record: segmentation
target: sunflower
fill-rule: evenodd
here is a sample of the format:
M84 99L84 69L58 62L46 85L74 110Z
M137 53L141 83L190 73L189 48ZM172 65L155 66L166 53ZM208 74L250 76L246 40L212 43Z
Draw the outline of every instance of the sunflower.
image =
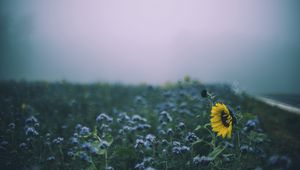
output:
M235 118L232 113L227 107L225 104L221 103L217 103L212 107L211 112L211 117L210 121L211 123L212 131L216 132L218 136L222 136L223 138L228 137L226 138L231 138L233 124L235 123Z

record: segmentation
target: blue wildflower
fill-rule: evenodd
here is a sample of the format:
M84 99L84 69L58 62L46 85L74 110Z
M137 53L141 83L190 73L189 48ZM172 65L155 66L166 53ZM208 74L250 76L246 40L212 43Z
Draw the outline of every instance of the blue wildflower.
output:
M164 149L162 150L162 154L165 158L166 157L168 153L167 150L168 149Z
M146 139L148 141L152 143L153 143L156 137L155 136L151 134L147 134Z
M155 168L151 167L146 167L145 170L157 170Z
M86 152L80 152L79 154L79 158L85 161L90 162L91 162L91 158L88 156Z
M130 132L132 129L132 127L125 125L125 127L124 125L122 129L126 132Z
M180 128L178 129L184 130L185 128L185 124L182 122L180 122L178 126Z
M211 161L212 163L213 158L205 156L200 156L202 157L197 156L193 158L193 164L197 165L197 166L201 165L199 166L207 166Z
M167 146L168 145L168 141L165 139L163 139L161 143L163 146Z
M89 142L84 142L81 146L81 148L87 150L87 151L90 150L91 146L91 143Z
M91 146L90 151L92 154L97 154L99 150L97 147L92 147Z
M161 128L167 127L167 123L165 122L161 122L160 127L161 125Z
M190 143L194 142L198 140L198 137L194 134L196 133L188 132L188 135L186 137L186 141L190 142Z
M269 166L280 167L286 169L287 169L291 166L291 162L290 158L289 158L286 156L272 155L268 160L268 164Z
M10 130L11 130L15 129L15 125L16 127L15 123L10 123L8 126Z
M102 124L100 128L101 131L104 132L110 132L113 130L106 124Z
M78 133L75 132L73 135L73 137L77 138L78 137Z
M99 123L103 122L101 123L105 122L110 123L113 121L113 118L104 113L101 113L101 114L97 116L96 121Z
M144 145L145 144L144 140L140 139L136 139L136 145L135 143L134 148L136 148L136 149Z
M166 132L162 129L160 129L158 133L160 134L158 135L166 135Z
M27 149L27 144L23 142L23 144L22 142L19 146L19 148L25 150L23 149Z
M138 124L137 129L139 130L150 129L151 127L151 125L147 124Z
M37 128L41 125L37 122L35 124L34 122L34 127Z
M184 146L183 145L180 149L182 153L186 153L190 151L190 147Z
M117 120L117 122L121 123L120 122L131 120L130 119L130 118L127 114L126 112L122 112L120 113L119 114Z
M174 133L172 129L170 128L167 130L167 134L170 136L172 136Z
M100 148L103 149L107 149L109 147L109 143L107 141L103 140L102 140L100 144Z
M55 159L55 157L53 156L49 156L47 159L47 161L54 161Z
M248 120L245 125L244 130L248 132L255 129L257 127L258 123L258 121L256 120Z
M91 131L90 133L90 128L89 128L85 126L83 126L80 130L79 134L82 136L86 136L90 135Z
M137 104L145 105L146 103L145 97L144 99L142 96L136 96L134 100L134 103Z
M75 127L75 129L79 131L82 127L82 125L81 124L77 124Z
M25 121L25 124L28 125L33 125L34 123L38 123L38 121L36 117L32 116L28 117Z
M113 170L115 169L111 166L109 166L105 169L108 170Z
M80 144L79 143L79 142L78 138L74 137L71 137L70 139L70 143L74 145Z
M58 137L52 141L53 143L58 145L62 144L62 143L64 140L64 138L60 137Z
M67 154L68 156L73 157L75 156L75 153L72 151L68 151Z
M168 112L164 111L163 110L160 114L159 119L160 122L172 122L173 119L172 118Z
M143 122L143 123L147 121L146 119L141 117L140 115L136 115L136 114L132 116L132 120L136 122Z
M51 136L51 134L50 133L46 133L46 135L45 135L48 140Z
M182 154L181 153L181 147L178 147L176 146L172 148L172 153L176 155Z
M172 145L175 146L181 146L181 143L177 141L173 141Z
M4 140L4 142L3 140L0 144L0 146L4 147L8 145L8 142Z
M36 136L40 134L34 129L36 128L31 127L27 127L25 131L26 136Z
M252 153L254 151L253 148L247 145L242 145L240 148L241 153Z
M142 163L139 163L135 165L135 169L142 170L146 169L145 168L144 162L140 162Z
M119 129L118 132L118 134L122 136L122 135L126 134L125 133L124 129Z

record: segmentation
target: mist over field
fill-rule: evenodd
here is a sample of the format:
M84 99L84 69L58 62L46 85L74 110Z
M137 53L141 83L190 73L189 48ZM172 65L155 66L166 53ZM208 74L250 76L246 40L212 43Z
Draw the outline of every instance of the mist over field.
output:
M144 82L151 84L162 84L168 81L177 81L187 75L206 83L223 82L237 85L240 89L252 93L300 93L300 81L299 77L300 67L300 4L297 0L285 1L263 1L259 0L245 1L228 1L224 2L210 1L142 1L138 0L122 1L88 1L84 3L77 1L37 1L33 0L25 1L8 0L0 2L0 79L5 80L9 79L42 80L54 81L65 79L69 81L86 83L100 81L129 83L134 84Z
M58 169L117 170L136 169L140 170L173 169L220 169L224 170L239 169L300 169L300 75L300 0L231 0L225 1L205 0L59 0L0 0L0 169Z

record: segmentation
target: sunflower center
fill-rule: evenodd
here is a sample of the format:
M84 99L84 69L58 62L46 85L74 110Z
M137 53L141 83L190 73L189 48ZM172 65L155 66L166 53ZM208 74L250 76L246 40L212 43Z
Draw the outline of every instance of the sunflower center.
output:
M221 119L222 123L225 127L229 127L229 122L230 122L229 118L229 114L228 114L223 111L222 111L221 115Z

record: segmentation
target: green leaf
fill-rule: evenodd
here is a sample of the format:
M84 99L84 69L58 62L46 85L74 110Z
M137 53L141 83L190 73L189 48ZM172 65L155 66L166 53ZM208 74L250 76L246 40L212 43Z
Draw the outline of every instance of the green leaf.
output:
M104 155L105 154L107 150L105 149L99 149L97 153L99 155Z
M107 149L101 149L99 148L100 144L100 141L96 140L94 140L91 144L91 146L96 148L99 150L95 153L98 155L102 155L105 154L106 150Z
M219 145L218 147L214 148L214 150L208 154L208 156L213 158L214 159L226 149L226 146L223 146Z
M267 138L267 137L264 133L260 133L253 131L251 131L248 137L250 140L251 141L258 143L264 142Z
M97 136L97 126L94 126L93 133L92 131L92 136Z
M203 127L200 125L199 125L195 128L195 131L199 130Z
M206 123L204 126L204 128L208 128L206 127L210 126L210 123Z
M198 140L192 143L192 145L195 145L204 141L202 139L198 139Z
M203 125L198 125L195 129L195 131L205 128L206 128L211 125L209 124L211 123L207 123L205 124L202 126Z
M88 170L96 170L96 169L95 165L92 164L90 165L85 169Z
M113 137L111 135L107 135L106 137L107 143L108 141L108 146L112 146L111 145L113 142Z

